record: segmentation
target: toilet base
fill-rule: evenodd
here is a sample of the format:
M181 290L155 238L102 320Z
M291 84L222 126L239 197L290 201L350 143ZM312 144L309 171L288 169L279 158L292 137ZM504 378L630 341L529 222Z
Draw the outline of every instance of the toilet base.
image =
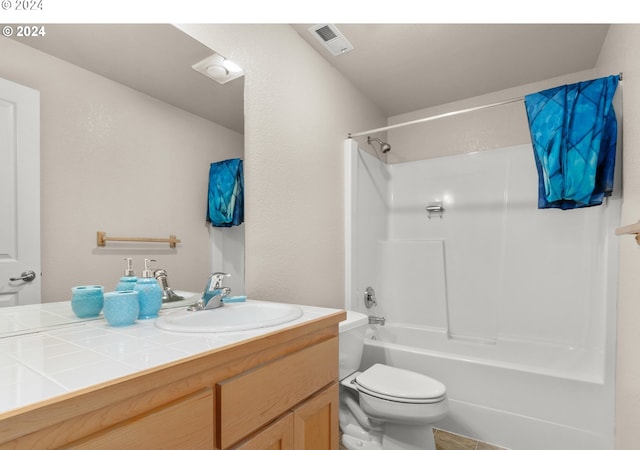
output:
M356 433L349 433L348 429L342 436L342 445L348 450L436 450L435 442L433 434L433 430L431 426L417 427L413 426L409 427L393 424L385 424L385 427L381 442L378 436L373 436L366 432L364 434Z
M358 373L346 378L341 381L340 392L339 421L342 432L342 444L349 450L436 450L431 422L408 423L388 421L368 416L362 408L362 394L354 389L351 381ZM448 402L444 399L443 401L429 405L428 416L421 410L422 418L428 418L437 421L446 415ZM390 417L397 418L400 414L395 414ZM380 411L380 404L374 411Z
M366 419L367 423L359 423L354 412L347 407L345 399L349 394L345 392L340 394L344 396L341 400L339 417L340 427L342 433L341 440L344 447L348 450L382 450L382 430L383 428L381 424L375 424ZM363 414L358 414L359 420L364 421ZM350 403L354 409L358 408L355 402Z
M357 438L356 437L344 434L342 437L342 446L348 450L383 450L382 444L378 442L369 440L365 440Z
M428 424L418 425L412 425L393 423L384 423L368 421L367 423L360 423L357 418L364 422L363 415L359 413L357 403L346 400L350 395L343 391L340 406L340 426L342 433L342 444L348 450L436 450L432 426ZM351 403L352 410L347 407L347 403Z

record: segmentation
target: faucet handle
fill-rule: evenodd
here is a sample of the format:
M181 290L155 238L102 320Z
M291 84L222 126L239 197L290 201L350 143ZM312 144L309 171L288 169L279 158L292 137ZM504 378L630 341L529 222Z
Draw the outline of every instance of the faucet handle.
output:
M209 284L209 290L218 289L222 287L222 280L226 277L230 277L231 275L230 273L216 272L215 272L211 274L210 278L211 280Z

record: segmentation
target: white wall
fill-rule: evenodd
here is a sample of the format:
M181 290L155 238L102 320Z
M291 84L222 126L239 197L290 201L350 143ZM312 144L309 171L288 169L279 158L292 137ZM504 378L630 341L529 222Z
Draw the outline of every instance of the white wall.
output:
M620 259L618 313L618 340L616 394L616 449L621 450L636 448L640 439L640 355L637 349L640 342L640 290L638 286L638 274L640 270L640 249L631 236L620 236ZM640 25L612 25L599 57L597 68L599 74L623 72L623 80L620 85L624 115L623 132L623 202L621 223L624 225L637 222L640 218L640 43Z
M231 278L226 278L224 282L224 287L229 287L232 291L232 295L245 295L245 281L244 277L245 259L245 228L244 223L238 226L228 227L209 227L209 234L211 242L211 273L220 272L231 274Z
M386 119L370 101L318 54L289 25L180 25L184 31L241 65L246 72L245 92L246 262L246 294L253 298L332 307L344 306L343 169L342 141L351 131L384 125Z
M37 89L41 94L41 212L43 301L69 300L71 286L83 284L101 284L108 290L114 288L124 269L123 257L132 256L139 276L145 258L156 259L153 268L166 268L172 288L201 291L211 268L208 226L205 222L209 163L219 160L243 155L242 135L9 39L0 39L0 77ZM110 236L169 237L172 233L182 241L176 249L169 249L168 244L121 245L109 242L104 249L96 246L96 231L104 231Z

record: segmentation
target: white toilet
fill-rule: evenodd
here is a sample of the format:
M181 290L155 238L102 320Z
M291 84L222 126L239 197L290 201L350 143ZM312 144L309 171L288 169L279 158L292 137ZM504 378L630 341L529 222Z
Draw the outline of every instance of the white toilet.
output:
M433 437L432 424L445 417L448 411L448 405L445 386L440 382L422 374L381 364L375 364L362 372L358 372L364 348L365 334L369 328L367 315L353 311L347 311L347 319L339 324L339 362L341 386L340 395L340 424L343 435L342 440L344 446L350 450L360 449L365 450L436 450Z

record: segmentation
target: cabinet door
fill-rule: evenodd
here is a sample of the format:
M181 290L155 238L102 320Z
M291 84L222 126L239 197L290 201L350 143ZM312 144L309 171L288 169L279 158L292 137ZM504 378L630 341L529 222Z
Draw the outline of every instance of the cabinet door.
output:
M319 449L334 450L338 450L339 446L338 403L338 384L334 382L331 386L315 395L294 410L294 448L297 450L315 450Z
M338 338L334 337L249 371L216 384L218 405L217 424L217 446L225 450L292 409L298 404L338 379Z
M236 450L294 450L293 443L293 438L294 418L292 413L289 413L272 424L267 426L250 438L232 449Z
M175 401L142 415L133 418L70 444L65 448L82 449L141 449L145 448L162 449L188 448L193 449L214 449L214 401L212 389L204 389L186 397Z

